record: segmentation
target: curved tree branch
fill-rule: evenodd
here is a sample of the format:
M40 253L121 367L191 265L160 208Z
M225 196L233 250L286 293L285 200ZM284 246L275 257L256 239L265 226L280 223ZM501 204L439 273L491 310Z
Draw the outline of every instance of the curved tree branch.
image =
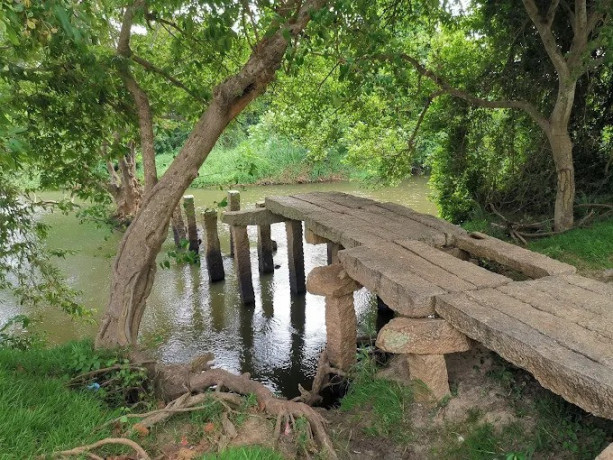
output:
M478 97L466 91L458 89L450 85L444 78L422 65L418 60L407 54L402 54L401 57L408 62L422 75L430 79L442 89L445 93L463 100L475 106L487 108L501 108L520 109L527 113L544 131L549 131L549 121L540 113L536 107L527 101L519 100L489 100Z
M551 6L548 11L546 17L542 16L534 0L522 0L525 8L529 16L536 28L540 36L545 49L558 74L561 79L568 77L569 73L567 63L560 49L552 32L552 24L559 2L558 0L552 0Z
M155 154L153 124L153 115L147 94L139 85L131 73L128 65L125 62L120 68L120 75L126 87L133 97L137 110L138 118L145 179L145 192L148 193L157 182L157 171L155 161ZM136 0L133 4L126 9L123 20L117 47L117 54L127 59L132 58L132 52L130 48L130 38L134 17L138 9L143 8L145 3L144 0Z

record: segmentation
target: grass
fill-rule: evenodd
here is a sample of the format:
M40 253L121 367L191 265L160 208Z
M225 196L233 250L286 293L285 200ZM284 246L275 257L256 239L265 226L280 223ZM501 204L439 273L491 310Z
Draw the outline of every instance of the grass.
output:
M69 390L65 385L70 369L71 358L76 353L93 355L91 344L86 342L73 343L47 350L39 349L24 351L0 349L0 459L19 459L30 458L87 443L93 442L111 434L107 429L94 430L118 412L111 409L93 393Z
M266 183L295 183L314 182L344 178L351 174L352 170L342 163L341 156L337 154L320 161L314 161L308 158L306 150L287 140L272 136L265 139L249 139L244 140L234 147L228 147L218 146L214 148L199 171L199 175L192 183L192 187L204 187L217 185ZM177 152L173 153L165 153L155 156L159 175L163 174L169 166Z
M574 229L561 234L529 242L529 249L540 252L558 260L574 265L581 270L600 270L613 268L613 218L595 223L591 227Z
M210 454L203 456L201 460L282 460L285 458L273 450L267 448L256 446L251 446L247 447L240 447L230 448L216 454Z
M410 387L397 382L375 378L377 370L374 359L363 353L354 370L354 376L347 394L341 401L340 411L351 411L355 409L364 410L369 410L370 414L368 418L361 417L360 424L363 432L370 436L387 438L399 443L406 443L411 440L408 407L413 401L413 393Z

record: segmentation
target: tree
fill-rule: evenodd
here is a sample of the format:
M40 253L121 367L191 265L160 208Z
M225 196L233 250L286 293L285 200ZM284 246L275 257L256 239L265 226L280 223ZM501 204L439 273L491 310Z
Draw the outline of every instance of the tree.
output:
M309 0L304 2L283 2L268 8L263 4L252 5L245 3L210 4L207 10L207 20L203 25L214 31L213 37L226 46L236 34L231 27L242 21L246 31L255 39L247 62L213 88L207 107L198 120L183 147L167 171L145 195L140 209L122 239L114 265L109 303L96 339L97 346L125 346L136 342L138 331L156 271L155 257L167 235L169 220L183 193L198 174L198 170L228 124L254 99L262 93L273 79L289 46L295 43L312 17L324 4L324 0ZM136 2L126 9L123 20L122 31L128 33L137 12L142 11L140 3ZM173 4L174 14L180 14L181 5ZM185 20L194 29L197 25L193 21ZM256 12L250 11L255 5L261 9ZM171 24L179 26L175 21L166 21ZM251 24L248 32L246 25Z
M574 1L574 7L570 7L565 1L553 0L548 3L548 8L540 8L534 0L522 0L525 10L540 38L542 45L542 51L550 60L557 78L557 92L550 107L548 116L534 103L522 99L510 100L494 100L481 97L453 86L439 74L427 68L411 55L402 55L403 59L412 65L422 75L429 78L446 93L480 107L518 109L527 113L545 134L549 142L557 176L557 188L554 212L554 230L563 231L573 227L574 222L575 180L575 172L573 162L573 144L569 130L569 123L575 98L575 93L578 80L587 72L596 68L604 63L606 40L611 38L607 34L611 19L611 0L603 0L591 2L580 0ZM556 32L555 27L560 21L563 14L567 22L561 26L563 31L569 27L572 32L572 41L564 48L564 41Z

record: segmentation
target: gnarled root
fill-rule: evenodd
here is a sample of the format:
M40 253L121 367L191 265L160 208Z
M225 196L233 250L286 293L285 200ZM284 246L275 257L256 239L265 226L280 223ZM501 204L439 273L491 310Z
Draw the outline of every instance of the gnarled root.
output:
M246 395L253 394L256 398L260 408L269 415L278 417L287 415L294 418L303 417L308 421L315 440L326 455L331 459L337 459L332 443L325 428L326 422L324 418L312 408L304 403L277 398L272 392L261 383L251 380L248 374L236 375L221 369L212 369L191 377L189 384L191 391L203 391L212 387L225 388L235 393Z
M292 401L300 401L310 406L320 403L323 399L320 395L321 391L332 385L330 382L330 375L334 375L342 377L346 377L346 373L339 369L332 367L328 359L327 351L324 349L320 355L317 368L316 374L314 378L311 391L306 390L299 384L299 390L301 395Z
M127 446L133 449L137 454L137 460L150 460L149 456L141 446L132 440L124 438L105 438L95 443L88 445L78 447L68 450L53 453L51 457L61 457L65 458L73 456L86 455L91 458L95 459L99 459L103 458L91 453L91 451L108 444L119 444Z

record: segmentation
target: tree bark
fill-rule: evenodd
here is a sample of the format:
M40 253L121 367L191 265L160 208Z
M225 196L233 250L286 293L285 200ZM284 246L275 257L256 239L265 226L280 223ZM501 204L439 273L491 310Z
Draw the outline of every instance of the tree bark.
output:
M115 171L114 164L109 161L107 167L110 176L110 180L107 189L113 198L116 206L116 210L113 216L118 222L130 222L139 209L142 197L142 187L136 176L135 157L134 147L132 142L129 147L129 152L118 161L119 174Z
M156 271L155 259L168 232L169 221L184 192L198 174L198 170L230 121L235 117L256 97L263 92L272 80L281 63L289 43L284 37L284 32L296 37L310 21L310 13L323 5L326 0L308 0L298 4L297 11L284 12L286 23L280 25L276 32L261 40L253 50L250 58L238 73L230 77L216 87L210 104L198 121L180 152L161 179L146 195L139 211L122 239L114 265L109 303L96 338L96 346L101 347L135 345L140 324Z

